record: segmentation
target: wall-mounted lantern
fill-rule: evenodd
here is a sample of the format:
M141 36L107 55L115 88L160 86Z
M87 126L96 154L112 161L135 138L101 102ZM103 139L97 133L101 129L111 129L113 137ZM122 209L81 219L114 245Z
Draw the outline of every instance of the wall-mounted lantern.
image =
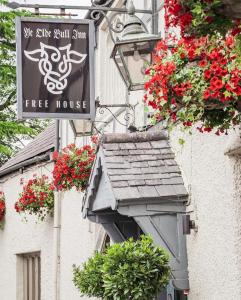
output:
M135 14L135 8L132 1L128 1L128 7L127 5L128 13L125 23L123 25L123 30L121 36L121 38L117 38L111 56L114 60L123 79L129 90L131 91L143 89L145 76L145 71L147 67L151 64L152 60L152 54L157 42L160 40L160 36L148 33L147 29L143 23Z
M76 136L91 136L91 135L93 131L93 122L91 120L87 120L81 119L79 120L71 120L69 121L75 135Z

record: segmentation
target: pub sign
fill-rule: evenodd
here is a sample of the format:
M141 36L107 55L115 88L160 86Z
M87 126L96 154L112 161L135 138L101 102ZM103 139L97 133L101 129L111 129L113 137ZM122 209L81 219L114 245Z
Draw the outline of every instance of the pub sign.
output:
M20 119L29 118L93 119L95 111L94 88L94 60L95 34L93 21L89 20L74 20L52 19L26 18L16 18L17 46L17 70L18 92L18 115Z

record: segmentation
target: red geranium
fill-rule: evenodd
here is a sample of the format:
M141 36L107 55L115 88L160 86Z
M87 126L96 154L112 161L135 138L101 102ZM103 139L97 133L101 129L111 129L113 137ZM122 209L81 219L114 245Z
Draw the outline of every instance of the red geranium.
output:
M206 36L207 34L220 33L225 36L228 31L232 29L232 35L237 35L241 32L240 26L240 22L224 15L220 13L224 5L222 1L223 0L166 0L164 2L166 28L168 32L168 28L176 27L180 28L182 37L194 37Z
M20 195L19 199L15 204L15 209L17 213L23 213L21 212L37 215L42 222L48 214L52 214L54 206L54 189L53 185L49 181L47 176L45 175L38 177L35 174L32 179L28 180L27 184L23 186L23 191ZM24 184L24 179L20 179L20 184Z
M69 190L74 187L78 190L82 191L86 189L90 175L92 166L95 158L95 149L89 145L83 146L82 148L78 148L73 144L72 144L64 148L62 152L54 152L53 159L55 160L55 164L53 172L53 176L54 180L53 182L55 187L60 191L65 190L63 191ZM93 142L97 143L97 139L95 137Z
M199 130L203 132L210 132L212 128L216 128L219 134L225 132L229 127L237 124L241 119L241 115L237 110L241 101L241 67L239 59L235 53L235 42L231 42L230 37L223 38L217 36L215 37L204 37L197 39L181 39L176 46L172 47L171 52L163 41L157 47L154 64L149 69L149 79L145 85L146 93L144 97L144 101L147 106L151 107L154 112L156 121L167 120L170 125L180 123L187 127L200 120L202 124Z
M6 212L5 197L3 192L0 192L0 228L2 227L2 223Z

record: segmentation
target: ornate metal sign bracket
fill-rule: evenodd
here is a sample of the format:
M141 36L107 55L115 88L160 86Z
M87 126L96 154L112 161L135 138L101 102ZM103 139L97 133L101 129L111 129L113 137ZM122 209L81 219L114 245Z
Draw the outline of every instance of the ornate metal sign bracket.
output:
M98 98L97 97L96 104L96 112L102 115L106 112L104 111L108 111L112 116L119 124L123 126L128 127L134 126L135 120L135 108L133 105L129 104L114 104L110 105L100 104L100 102ZM118 118L115 113L112 112L111 108L126 108L126 110L124 114L124 119L125 123L121 122Z
M68 10L85 10L89 11L89 18L96 21L100 20L103 16L107 22L108 26L113 42L115 42L113 35L113 33L122 33L124 26L120 21L115 22L119 14L127 14L131 11L127 8L111 7L113 0L91 0L91 6L66 5L56 5L34 4L28 4L15 2L8 2L7 6L13 9L23 8L28 9L35 9L35 14L39 15L43 14L44 15L58 15L55 13L40 13L40 9L57 9L61 11L59 15L64 16L74 16L74 14L66 14L65 11ZM137 13L152 15L152 24L155 24L156 12L156 6L153 1L151 1L152 9L135 9L134 7L134 12ZM110 12L114 12L110 17L106 15ZM157 29L152 28L153 33ZM132 6L134 4L130 1ZM142 25L146 28L145 24Z

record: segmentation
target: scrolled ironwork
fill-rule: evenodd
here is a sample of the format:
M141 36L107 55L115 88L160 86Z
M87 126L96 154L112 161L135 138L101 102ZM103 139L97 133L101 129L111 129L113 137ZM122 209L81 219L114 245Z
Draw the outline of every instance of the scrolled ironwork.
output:
M114 1L112 0L103 0L105 1L101 0L91 0L91 4L94 8L96 6L99 7L107 7Z
M121 33L124 29L124 23L119 20L117 18L119 17L120 13L114 13L109 20L110 30L111 30L116 33ZM115 24L115 19L116 19L118 20Z
M99 104L97 108L98 113L101 115L103 115L107 110L119 124L126 127L133 126L135 122L135 111L133 106L129 104L115 105L101 105ZM112 112L111 108L126 108L126 111L123 117L126 122L126 123L121 122L116 115ZM131 112L129 111L130 109L131 111Z
M113 33L119 34L123 31L124 27L124 24L120 21L118 20L115 24L115 21L122 12L113 13L111 16L112 17L108 17L106 12L102 10L98 9L99 10L92 10L90 14L90 18L95 21L99 21L101 18L101 17L105 18L106 22L107 22L110 35L110 36L114 44L115 42L115 38Z

